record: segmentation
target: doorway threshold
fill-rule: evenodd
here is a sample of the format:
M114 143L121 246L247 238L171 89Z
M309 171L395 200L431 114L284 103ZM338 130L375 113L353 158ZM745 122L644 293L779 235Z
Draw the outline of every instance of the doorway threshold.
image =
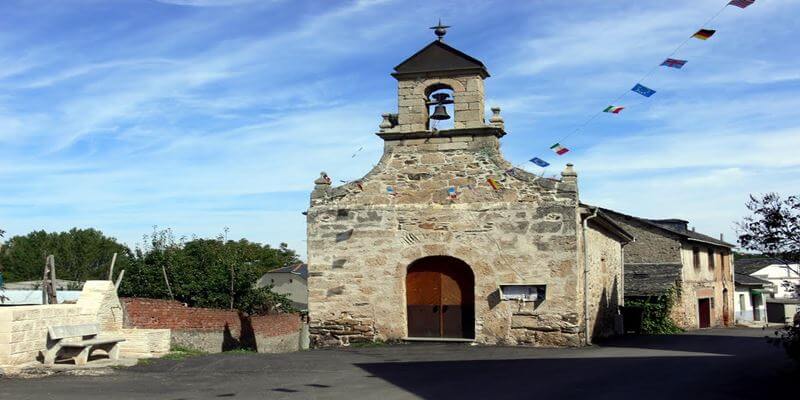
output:
M454 338L432 337L407 337L402 339L405 341L414 342L449 342L466 343L470 343L475 341L475 339L469 338Z

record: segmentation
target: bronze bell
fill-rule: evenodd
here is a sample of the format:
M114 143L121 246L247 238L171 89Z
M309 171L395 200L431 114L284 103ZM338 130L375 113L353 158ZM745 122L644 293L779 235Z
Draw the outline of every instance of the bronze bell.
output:
M445 106L441 104L435 105L434 112L431 114L430 119L437 120L445 120L450 119L450 117L447 113Z

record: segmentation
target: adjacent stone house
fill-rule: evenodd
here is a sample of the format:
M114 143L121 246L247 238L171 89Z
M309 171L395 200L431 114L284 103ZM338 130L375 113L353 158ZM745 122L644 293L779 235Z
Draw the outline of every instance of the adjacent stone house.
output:
M398 81L398 112L384 114L378 135L384 142L384 152L378 164L362 178L335 188L325 173L315 183L308 211L309 326L315 346L336 346L358 341L389 340L454 340L493 344L519 344L541 346L577 346L619 330L618 306L622 299L622 246L633 238L599 210L579 203L577 174L569 163L558 179L543 178L512 166L500 153L500 139L507 134L498 107L487 123L484 112L484 81L490 74L482 62L446 44L440 37L397 66L392 76ZM438 124L453 112L452 128Z
M677 289L676 304L672 311L672 318L677 325L685 329L704 328L715 326L727 326L733 322L733 296L734 288L731 250L733 245L688 229L688 221L677 219L649 219L632 216L606 209L601 209L620 226L635 237L635 241L626 246L624 251L625 267L625 297L644 297L665 295L670 288Z

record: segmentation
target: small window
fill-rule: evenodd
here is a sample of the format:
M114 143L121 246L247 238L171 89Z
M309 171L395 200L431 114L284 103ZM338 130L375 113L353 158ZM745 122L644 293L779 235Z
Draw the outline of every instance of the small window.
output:
M275 282L274 279L270 279L271 283L274 283Z
M745 295L743 294L739 294L739 307L741 312L744 312L746 308L745 297Z
M715 267L715 254L713 249L709 249L708 252L708 266L709 270L713 270Z
M694 268L699 269L700 267L700 251L699 247L694 247L693 250L693 264Z
M290 278L289 281L289 283L292 283L293 281L294 280Z

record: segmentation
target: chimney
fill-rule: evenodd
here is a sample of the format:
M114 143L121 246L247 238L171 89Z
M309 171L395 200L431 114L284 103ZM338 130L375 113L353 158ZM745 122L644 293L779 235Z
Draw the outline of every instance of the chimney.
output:
M720 233L720 241L724 241L724 234L722 233Z

